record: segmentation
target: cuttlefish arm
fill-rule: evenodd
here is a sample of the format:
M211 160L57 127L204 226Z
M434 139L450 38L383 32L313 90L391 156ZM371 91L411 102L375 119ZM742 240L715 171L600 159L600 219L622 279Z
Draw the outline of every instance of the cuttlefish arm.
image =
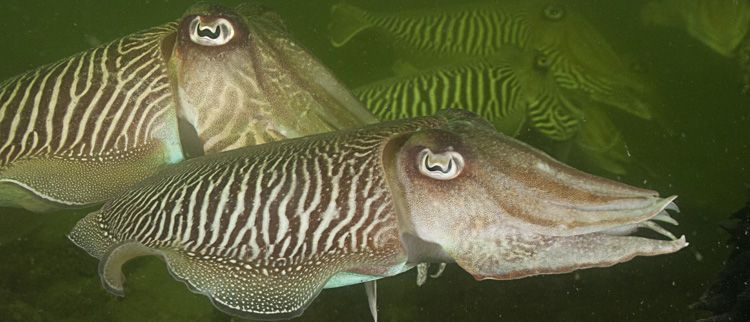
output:
M448 263L439 263L439 267L437 271L433 274L429 274L430 263L421 263L417 265L417 280L416 282L418 286L422 286L426 283L428 276L432 278L437 278L441 276L445 269Z
M403 242L412 263L453 261L477 279L512 279L541 274L563 273L584 268L610 266L636 257L671 253L687 246L684 236L677 238L655 222L677 223L665 210L677 208L672 204L676 196L663 198L653 191L634 187L584 173L564 165L531 147L494 131L480 121L452 123L448 128L422 131L399 143L398 152L385 164L395 195L404 197L397 200ZM630 235L639 229L650 229L670 240L654 239Z

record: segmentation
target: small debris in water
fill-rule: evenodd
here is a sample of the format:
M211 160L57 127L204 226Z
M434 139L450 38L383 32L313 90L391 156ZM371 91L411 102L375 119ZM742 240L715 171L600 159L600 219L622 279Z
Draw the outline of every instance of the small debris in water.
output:
M703 256L700 252L696 251L694 253L696 261L701 261L703 260Z

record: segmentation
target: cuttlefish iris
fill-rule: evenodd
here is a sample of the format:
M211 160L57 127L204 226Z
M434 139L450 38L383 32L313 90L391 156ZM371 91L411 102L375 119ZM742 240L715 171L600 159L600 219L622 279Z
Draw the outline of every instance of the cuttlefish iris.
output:
M454 262L477 279L513 279L542 274L564 273L583 268L608 266L642 256L672 253L688 245L683 237L677 238L655 222L677 223L665 210L675 208L672 197L661 198L657 193L586 174L561 164L538 150L497 132L489 123L470 113L448 110L433 116L392 122L249 147L188 160L158 173L79 221L68 238L100 260L99 271L104 287L116 295L124 295L122 264L137 256L154 255L164 258L171 273L195 291L208 296L216 307L227 313L253 319L281 319L299 316L322 289L361 283L401 273L423 262ZM663 240L632 235L641 227L666 236Z
M188 157L289 138L359 126L376 121L348 92L323 65L290 38L278 16L257 7L241 6L235 10L213 5L196 5L187 11L181 20L132 34L104 45L28 72L0 83L0 207L22 207L36 212L69 207L83 207L101 203L157 171L162 165L176 163Z

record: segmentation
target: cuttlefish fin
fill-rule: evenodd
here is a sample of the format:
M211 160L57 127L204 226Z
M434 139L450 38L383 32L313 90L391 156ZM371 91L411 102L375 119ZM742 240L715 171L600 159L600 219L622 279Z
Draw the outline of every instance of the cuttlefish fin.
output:
M157 171L157 169L166 163L175 163L183 159L177 148L166 142L160 142L155 140L123 152L102 157L91 156L79 157L74 155L42 156L20 160L4 168L0 168L0 207L22 207L32 211L41 212L66 208L82 208L102 203L117 194Z
M365 11L357 7L345 3L341 3L331 7L331 22L328 27L330 35L331 44L335 47L342 47L355 36L364 30L373 26L366 18L367 15Z
M365 291L367 295L369 308L374 322L378 322L377 303L377 280L372 280L374 281L369 281L364 283Z
M131 241L116 244L109 250L99 263L98 271L103 287L110 293L121 297L125 296L124 289L125 276L122 271L122 266L128 261L137 257L153 255L160 255L157 251L147 247L140 243Z
M97 211L90 214L79 221L68 236L70 240L96 258L100 259L99 272L103 286L110 292L119 296L124 296L124 275L121 269L123 264L136 257L154 255L162 258L167 264L168 269L174 278L187 284L192 291L209 297L213 305L218 309L229 314L252 320L270 320L289 319L299 316L317 296L331 277L339 272L340 266L333 261L322 259L313 263L302 263L274 262L264 265L256 261L248 261L220 256L206 255L177 249L169 246L150 247L133 240L118 241L110 234L102 213Z
M319 294L328 279L335 273L333 268L325 265L313 267L292 265L272 267L264 267L251 263L232 260L216 256L205 256L177 250L161 250L162 256L168 264L169 270L176 279L183 281L195 292L208 296L215 307L223 312L249 319L266 320L288 319L299 316Z

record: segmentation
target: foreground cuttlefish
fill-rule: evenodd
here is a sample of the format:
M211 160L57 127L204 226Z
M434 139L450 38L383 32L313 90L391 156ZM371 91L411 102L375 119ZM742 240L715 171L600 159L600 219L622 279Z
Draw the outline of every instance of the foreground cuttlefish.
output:
M291 39L277 15L254 6L241 6L235 10L213 5L196 5L188 10L180 21L142 31L49 65L44 66L0 83L0 207L19 207L34 211L44 211L70 207L85 207L104 202L157 171L160 166L178 162L188 157L289 138L360 126L377 121L320 62Z
M82 219L68 236L73 242L101 261L98 269L105 288L116 295L124 295L122 264L135 257L154 254L164 259L171 273L193 290L209 297L217 308L230 314L256 319L279 319L299 316L322 289L366 282L400 273L424 262L454 262L478 279L512 279L542 274L564 273L583 268L609 266L635 257L671 253L687 246L684 236L677 239L654 221L677 224L664 209L675 209L674 197L660 198L657 193L586 174L561 164L540 151L495 131L491 124L468 112L446 111L433 116L388 123L260 145L189 160L161 172ZM644 227L672 239L662 240L629 235Z

